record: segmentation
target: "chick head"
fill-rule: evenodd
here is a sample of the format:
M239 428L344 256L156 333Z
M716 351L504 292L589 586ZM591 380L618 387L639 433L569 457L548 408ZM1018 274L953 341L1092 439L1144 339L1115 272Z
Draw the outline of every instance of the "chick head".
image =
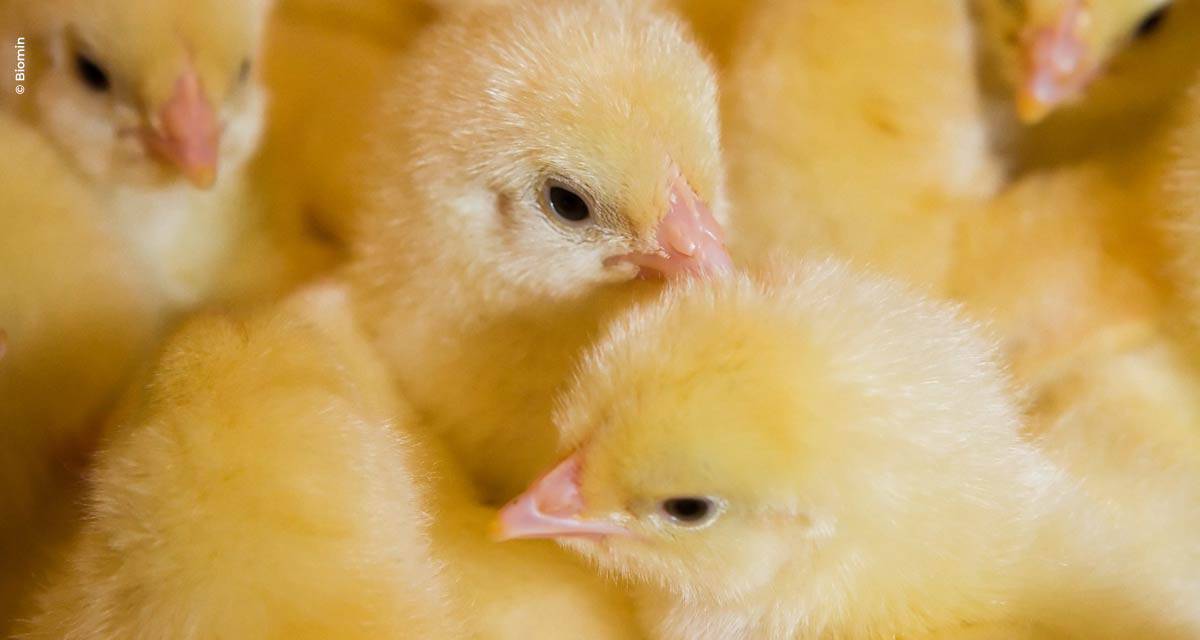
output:
M497 526L501 538L555 538L595 561L601 568L681 595L733 603L757 590L792 587L849 599L901 593L926 581L955 580L960 570L980 573L976 557L1007 557L1016 547L1001 540L1021 527L1010 515L1028 497L1022 489L1018 419L990 347L951 307L922 300L891 284L858 278L838 265L826 263L793 269L777 267L758 277L744 275L674 286L659 303L631 311L585 358L556 415L567 458L502 510ZM1003 513L1005 532L984 541L979 529L994 530L996 513Z
M456 251L473 256L484 272L520 288L568 298L593 285L624 281L641 274L670 275L728 268L721 225L726 209L715 75L679 21L650 3L633 0L520 0L464 9L427 32L416 47L406 81L392 102L400 105L396 119L411 144L408 166L419 208L456 241L473 245Z
M1150 48L1164 38L1164 27L1168 27L1175 12L1173 0L1029 0L1013 4L1024 9L1024 27L1019 36L1020 54L1016 94L1018 111L1023 120L1030 123L1037 122L1060 107L1071 103L1087 93L1090 86L1110 72L1110 65L1121 53L1133 48Z
M228 169L243 163L255 149L262 125L264 100L255 70L267 9L267 0L59 0L37 4L25 18L32 31L28 46L34 63L30 65L26 111L87 176L122 185L144 186L171 183L182 177L198 187L208 187L216 180L219 168Z

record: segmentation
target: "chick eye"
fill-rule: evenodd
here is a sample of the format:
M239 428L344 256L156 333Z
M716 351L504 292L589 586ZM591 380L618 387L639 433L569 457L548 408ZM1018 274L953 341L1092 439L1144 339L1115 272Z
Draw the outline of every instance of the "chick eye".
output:
M665 500L661 504L661 511L673 521L679 524L693 526L706 523L715 517L717 510L717 505L710 498L696 497L678 497Z
M249 78L252 68L252 64L249 58L243 60L239 68L238 75L238 79L239 83L245 83Z
M1138 25L1135 30L1135 37L1139 38L1146 38L1158 32L1167 18L1171 8L1171 4L1166 5L1147 15Z
M77 54L75 60L76 69L82 81L91 89L98 92L103 92L108 91L111 85L108 75L100 66L89 58L81 54Z
M590 207L586 199L575 191L559 183L552 181L546 184L544 197L549 208L559 217L572 222L579 222L588 219L591 215Z

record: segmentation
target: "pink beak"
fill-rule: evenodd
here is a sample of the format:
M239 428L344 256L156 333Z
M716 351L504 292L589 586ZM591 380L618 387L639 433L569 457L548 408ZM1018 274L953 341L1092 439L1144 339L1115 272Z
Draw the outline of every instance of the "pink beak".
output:
M159 111L161 130L150 130L145 135L148 146L163 159L175 165L192 184L200 188L209 188L215 181L217 172L219 133L216 115L201 86L199 78L194 69L188 69L178 78L172 95Z
M580 467L579 455L574 453L539 479L523 494L514 499L500 511L496 522L494 535L499 540L576 537L596 537L629 534L625 528L605 522L583 520L581 516L585 508L579 491L578 478Z
M724 244L724 235L720 225L713 216L709 208L691 187L683 176L677 173L669 187L669 206L667 214L660 222L656 230L658 250L650 253L625 255L612 259L638 265L643 276L674 277L684 275L718 273L732 270L733 264Z
M1026 38L1025 76L1017 91L1017 111L1023 122L1032 124L1041 120L1056 108L1077 96L1091 80L1094 75L1087 62L1087 45L1081 36L1088 23L1086 0L1069 0L1052 25L1033 30Z

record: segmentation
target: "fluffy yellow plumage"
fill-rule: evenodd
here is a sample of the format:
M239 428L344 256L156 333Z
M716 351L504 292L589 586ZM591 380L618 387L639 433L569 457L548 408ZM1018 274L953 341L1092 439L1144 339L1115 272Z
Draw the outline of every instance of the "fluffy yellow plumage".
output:
M1173 163L1166 187L1171 203L1170 213L1173 217L1168 232L1178 255L1174 271L1180 283L1180 290L1187 306L1187 312L1193 331L1200 331L1200 84L1190 95L1183 112L1183 124L1173 140L1175 147Z
M727 114L726 138L731 158L731 186L738 214L732 236L739 252L751 257L777 246L799 253L834 253L881 270L938 288L943 283L952 253L953 232L958 212L991 195L1000 177L987 140L987 127L976 85L971 21L965 3L835 1L763 3L749 21L725 83Z
M317 290L243 322L218 317L195 319L168 343L152 374L118 412L95 467L85 523L60 572L53 574L28 633L35 638L155 637L194 638L373 638L396 637L454 638L447 585L431 553L422 500L405 440L393 430L393 420L402 420L383 371L372 359L370 348L356 334L342 296L335 290Z
M624 601L559 549L530 543L522 547L497 546L486 537L492 512L474 502L469 485L432 442L421 442L412 412L395 399L384 368L354 324L344 292L323 285L241 321L218 317L196 319L169 342L153 373L118 414L97 462L86 522L61 571L54 574L29 631L32 638L146 637L313 638L560 638L564 632L595 639L633 639L631 613Z
M552 457L554 437L549 418L552 392L569 369L572 353L583 346L604 317L648 284L631 282L640 271L672 273L718 266L725 258L718 239L725 208L714 77L676 19L647 4L625 0L586 3L557 1L462 10L422 35L375 124L378 143L369 171L375 188L348 273L365 325L394 371L400 387L496 501L510 496Z
M85 461L94 426L135 364L151 346L159 322L155 306L140 275L138 262L126 251L121 236L101 214L102 203L83 181L79 180L44 139L22 123L0 113L0 135L7 147L0 164L0 190L3 200L4 233L0 235L0 326L7 335L5 354L0 365L0 561L6 568L0 582L0 635L4 630L39 552L39 546L57 536L54 524L71 499L68 491Z
M737 276L711 286L682 286L619 321L585 359L557 414L567 459L503 511L500 525L509 536L557 537L607 570L636 581L643 621L653 638L730 639L945 637L1077 638L1188 638L1200 629L1194 575L1200 555L1190 533L1199 514L1189 500L1188 475L1177 476L1172 493L1145 493L1144 519L1126 520L1109 512L1104 500L1079 491L1036 441L1026 436L992 347L949 306L927 302L894 284L854 275L838 264L777 266L757 276Z

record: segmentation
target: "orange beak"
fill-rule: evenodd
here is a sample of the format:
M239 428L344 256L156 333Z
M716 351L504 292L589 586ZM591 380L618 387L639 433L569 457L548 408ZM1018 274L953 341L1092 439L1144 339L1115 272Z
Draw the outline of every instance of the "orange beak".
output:
M1058 107L1078 96L1094 77L1094 70L1088 60L1088 46L1083 37L1089 26L1090 18L1086 0L1065 0L1065 4L1050 25L1032 29L1024 38L1025 44L1024 76L1017 90L1016 105L1021 120L1028 124L1035 124L1043 119Z
M215 181L217 172L218 148L220 134L215 112L201 86L199 78L194 70L188 69L178 78L172 95L162 107L159 113L160 128L145 132L146 145L162 159L176 166L191 183L199 188L209 188Z
M656 232L658 247L654 252L632 254L616 257L612 261L627 262L638 266L643 277L675 277L680 275L713 274L732 270L733 264L724 243L724 233L708 206L695 192L683 176L677 170L669 186L667 215L659 222Z
M527 491L513 500L499 512L494 528L494 537L498 540L580 537L593 538L614 535L628 535L628 530L612 523L582 519L584 505L579 489L580 454L573 454L532 484Z

